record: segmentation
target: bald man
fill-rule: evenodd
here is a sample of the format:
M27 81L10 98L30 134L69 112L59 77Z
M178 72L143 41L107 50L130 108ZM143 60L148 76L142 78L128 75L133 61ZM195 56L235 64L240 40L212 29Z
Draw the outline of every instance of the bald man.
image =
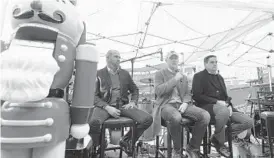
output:
M136 121L137 123L136 137L134 140L138 140L145 130L152 124L153 120L151 115L146 112L141 110L137 108L138 99L139 95L139 91L136 85L127 71L120 68L120 53L115 50L109 50L106 56L106 60L107 66L97 72L97 86L95 96L95 108L91 117L90 122L90 133L93 139L95 147L98 146L101 130L100 128L105 120L111 117L118 118L121 116L130 118ZM128 156L132 156L132 143L136 143L131 141L131 129L120 141L120 145L126 154L127 152ZM131 98L129 99L129 94L131 94Z

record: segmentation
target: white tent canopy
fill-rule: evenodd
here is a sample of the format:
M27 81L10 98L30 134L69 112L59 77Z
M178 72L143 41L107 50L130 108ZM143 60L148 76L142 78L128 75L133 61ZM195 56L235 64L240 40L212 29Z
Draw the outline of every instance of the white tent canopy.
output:
M89 42L95 43L101 57L100 59L99 68L105 67L105 54L110 49L116 49L121 52L122 60L132 58L157 51L161 48L164 53L171 50L174 50L182 54L181 61L187 64L201 64L204 56L210 54L214 54L218 56L219 64L221 71L231 70L231 66L237 69L249 67L266 66L266 56L273 56L274 45L273 37L274 37L274 2L271 0L215 0L203 0L198 1L192 0L165 0L157 1L135 0L94 0L92 1L78 0L78 7L87 23L88 37ZM155 55L139 59L135 61L134 68L145 67L147 65L156 65L162 63L160 53ZM121 65L125 68L130 68L132 65L128 62ZM271 57L271 63L274 63L273 57Z
M197 61L201 62L204 56L210 54L216 54L220 62L227 66L249 67L266 66L266 57L272 54L274 43L272 39L274 35L274 26L273 21L274 3L270 1L205 1L141 1L105 1L100 0L88 5L89 12L86 17L89 33L89 40L97 45L102 57L102 65L104 65L104 54L110 49L116 49L120 51L123 59L127 59L149 53L155 52L161 48L165 52L173 50L183 53L182 59L187 63L192 63ZM142 67L148 64L153 65L161 63L159 54L145 58L139 59L135 62L135 67ZM123 67L130 67L130 63L126 63Z

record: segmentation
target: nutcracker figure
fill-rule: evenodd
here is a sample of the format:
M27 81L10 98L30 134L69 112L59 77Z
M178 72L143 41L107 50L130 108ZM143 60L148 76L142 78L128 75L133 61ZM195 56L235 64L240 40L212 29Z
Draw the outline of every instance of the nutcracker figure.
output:
M1 108L1 158L65 158L65 150L66 140L70 134L77 139L85 138L89 131L88 118L93 107L98 55L93 45L86 43L86 30L85 25L76 9L76 1L62 0L12 0L10 4L12 9L8 15L10 15L11 26L14 31L10 45L8 49L1 53L0 61L0 99L5 101ZM67 86L74 70L75 72L74 90L71 105L70 105L63 99L65 86Z

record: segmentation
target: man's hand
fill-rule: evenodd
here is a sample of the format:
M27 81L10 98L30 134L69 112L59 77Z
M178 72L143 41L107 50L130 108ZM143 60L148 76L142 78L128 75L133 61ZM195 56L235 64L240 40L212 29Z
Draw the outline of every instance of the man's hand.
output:
M175 76L176 81L179 81L182 77L183 79L183 74L181 72L177 72Z
M178 110L181 112L182 115L184 113L188 106L188 103L182 103L179 108Z
M219 100L215 103L218 105L225 106L227 106L227 103L225 101Z
M129 102L129 103L122 106L122 108L126 109L130 109L134 107L135 107L135 103L133 102Z
M120 116L121 111L120 110L115 108L111 106L106 106L105 109L109 114L115 118L119 118Z

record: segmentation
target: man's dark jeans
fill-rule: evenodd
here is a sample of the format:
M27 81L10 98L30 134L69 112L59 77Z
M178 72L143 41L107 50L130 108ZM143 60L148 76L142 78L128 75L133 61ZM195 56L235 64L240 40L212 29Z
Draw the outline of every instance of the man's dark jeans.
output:
M189 144L192 148L196 149L200 149L201 142L203 138L205 132L210 120L210 116L208 112L200 108L193 105L190 105L183 114L180 113L178 109L180 105L181 104L165 104L161 112L161 117L168 123L170 128L168 130L170 131L171 137L173 141L174 146L174 150L177 151L181 149L181 125L180 125L182 118L182 116L190 119L194 121L195 123L194 127L192 129L192 137Z
M151 115L146 112L135 107L130 109L125 109L121 108L118 110L121 110L121 116L130 118L137 122L136 136L135 140L137 141L139 138L147 128L149 128L153 121L153 119ZM96 108L94 109L91 117L89 123L90 127L90 131L89 133L91 136L93 140L93 142L95 146L99 145L99 141L101 132L101 126L105 120L111 117L106 110L103 109L98 107L94 107ZM123 139L126 140L130 140L132 135L131 134L131 129L124 137Z

